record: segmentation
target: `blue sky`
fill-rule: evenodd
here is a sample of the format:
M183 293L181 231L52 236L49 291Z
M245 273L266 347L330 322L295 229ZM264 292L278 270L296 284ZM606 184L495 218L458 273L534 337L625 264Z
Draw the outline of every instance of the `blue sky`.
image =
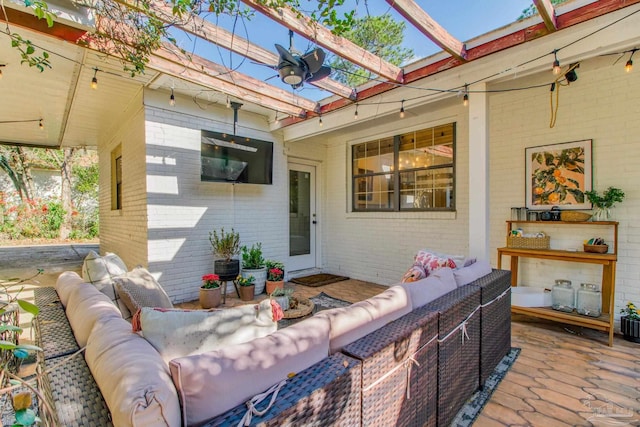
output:
M457 39L463 42L506 25L515 21L524 9L531 4L531 0L417 0L423 9ZM275 52L274 42L288 48L289 42L288 29L257 13L250 19L237 19L227 16L209 16L208 19L250 41ZM287 89L292 87L282 84L276 77L276 72L268 67L254 64L250 60L234 54L204 41L180 37L182 47L223 65L262 80L267 80L271 84ZM425 57L438 52L440 48L433 43L407 22L403 46L412 48L417 58ZM398 21L403 19L383 0L347 0L347 7L355 7L357 16L363 16L367 14L379 15L389 11ZM327 97L329 93L318 89L310 85L306 85L296 93L311 99L317 100ZM294 46L298 51L305 52L316 46L301 36L294 35Z

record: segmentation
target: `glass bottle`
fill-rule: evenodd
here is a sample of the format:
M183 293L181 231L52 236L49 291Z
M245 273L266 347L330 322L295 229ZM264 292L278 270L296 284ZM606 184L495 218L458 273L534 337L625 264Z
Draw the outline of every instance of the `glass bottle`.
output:
M558 279L552 289L552 308L556 310L567 312L572 312L575 307L575 291L572 286L571 281L563 279Z
M601 314L601 304L602 300L601 293L595 284L585 283L581 283L580 287L577 292L577 298L576 309L579 314L594 317L599 317Z

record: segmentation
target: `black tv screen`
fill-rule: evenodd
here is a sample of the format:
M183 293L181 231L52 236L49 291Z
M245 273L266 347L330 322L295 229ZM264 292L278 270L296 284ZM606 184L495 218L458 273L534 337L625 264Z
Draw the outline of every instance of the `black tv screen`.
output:
M255 139L202 130L201 135L201 181L208 181L261 184L272 184L273 154L273 143Z

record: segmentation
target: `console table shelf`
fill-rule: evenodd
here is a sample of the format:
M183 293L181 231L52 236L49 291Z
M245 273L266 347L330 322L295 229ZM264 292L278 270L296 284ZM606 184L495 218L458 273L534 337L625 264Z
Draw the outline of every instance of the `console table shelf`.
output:
M545 307L528 307L512 306L512 313L524 314L549 320L553 320L575 325L608 332L609 338L609 346L613 346L613 337L614 319L613 315L615 290L615 277L617 257L618 223L613 221L599 222L574 222L552 221L548 225L571 225L604 226L613 227L613 253L603 253L605 254L549 249L535 249L504 247L498 249L498 269L502 268L502 256L506 255L511 257L510 269L512 274L511 279L511 286L518 286L518 273L519 261L520 257L583 263L598 264L602 265L602 315L596 318L573 313L562 312ZM511 232L513 224L518 223L526 224L531 223L539 224L539 221L507 221L507 236Z

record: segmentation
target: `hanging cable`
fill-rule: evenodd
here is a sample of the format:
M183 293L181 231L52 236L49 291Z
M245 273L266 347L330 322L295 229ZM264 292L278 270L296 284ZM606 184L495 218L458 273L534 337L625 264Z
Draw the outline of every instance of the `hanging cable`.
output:
M570 65L566 72L555 79L555 81L551 84L550 93L550 108L551 112L550 123L549 127L552 128L554 127L556 123L559 106L559 102L560 82L563 78L567 79L567 85L569 82L567 75L571 73L575 73L575 69L579 67L580 63L576 63ZM555 100L555 106L553 97L554 91L556 95ZM574 80L577 79L577 75Z

